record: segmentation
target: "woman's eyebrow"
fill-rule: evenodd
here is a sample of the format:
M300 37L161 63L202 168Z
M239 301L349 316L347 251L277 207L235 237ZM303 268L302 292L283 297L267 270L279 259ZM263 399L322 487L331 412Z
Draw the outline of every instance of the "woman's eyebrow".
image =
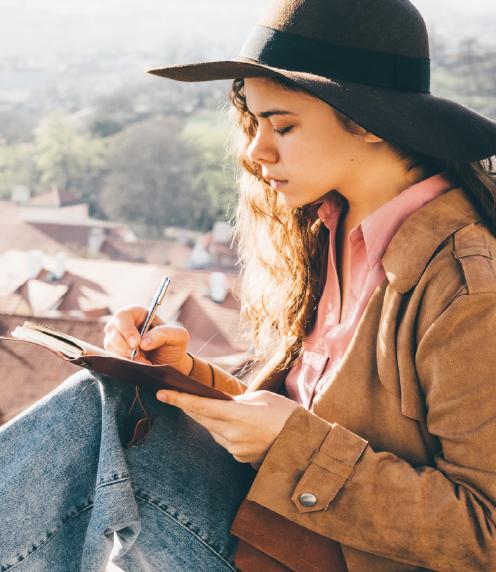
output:
M297 115L296 113L284 110L277 109L273 109L271 110L265 111L258 114L257 117L264 118L268 118L275 115L293 115L293 116Z

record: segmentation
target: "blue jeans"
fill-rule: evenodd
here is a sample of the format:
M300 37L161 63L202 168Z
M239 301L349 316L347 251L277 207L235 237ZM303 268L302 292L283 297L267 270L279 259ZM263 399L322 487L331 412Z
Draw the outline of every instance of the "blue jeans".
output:
M83 371L70 377L55 390L0 429L0 571L31 572L104 571L112 548L115 531L122 546L114 563L126 571L232 571L236 539L229 534L230 524L254 477L252 466L236 462L231 455L214 441L208 432L177 409L157 401L154 395L142 392L142 400L148 412L156 417L150 434L138 445L126 449L130 428L139 417L129 418L128 412L134 397L134 387L103 377L95 377Z

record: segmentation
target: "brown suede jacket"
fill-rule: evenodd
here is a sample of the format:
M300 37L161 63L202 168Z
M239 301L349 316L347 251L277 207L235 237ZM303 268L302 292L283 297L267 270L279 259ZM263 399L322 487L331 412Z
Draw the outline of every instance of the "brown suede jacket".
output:
M281 560L292 570L313 570L317 568L293 563L290 552L302 549L297 545L280 553L272 548L280 541L269 530L256 534L264 524L245 513L250 502L340 545L349 572L375 572L429 570L464 572L496 571L496 238L487 230L461 188L445 193L421 208L405 221L391 241L382 260L387 277L372 296L337 373L316 400L312 412L298 406L269 451L233 524L234 533ZM284 379L284 374L268 379L260 386L245 386L224 371L214 367L214 385L233 394L264 389L278 392ZM199 359L193 376L206 383L211 370ZM310 493L317 498L313 506L302 505L301 494ZM332 570L322 561L320 570Z

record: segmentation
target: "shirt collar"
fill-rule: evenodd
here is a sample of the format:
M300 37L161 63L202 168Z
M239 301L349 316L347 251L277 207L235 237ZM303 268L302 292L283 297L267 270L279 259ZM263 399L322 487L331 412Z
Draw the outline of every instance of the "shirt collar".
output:
M340 218L346 202L343 196L336 191L332 191L323 198L311 204L318 208L317 214L322 222L331 232L336 230Z
M437 197L455 187L445 173L438 173L413 185L401 192L368 216L361 224L369 262L371 267L380 261L389 243L396 232L406 219L410 217L413 213Z
M368 263L372 269L381 259L390 241L403 222L418 209L445 192L453 188L453 185L446 173L438 173L411 186L400 193L372 213L350 232L350 237L357 233L362 235L364 240ZM317 214L325 226L331 231L335 231L347 200L335 190L325 196L311 204L318 208Z

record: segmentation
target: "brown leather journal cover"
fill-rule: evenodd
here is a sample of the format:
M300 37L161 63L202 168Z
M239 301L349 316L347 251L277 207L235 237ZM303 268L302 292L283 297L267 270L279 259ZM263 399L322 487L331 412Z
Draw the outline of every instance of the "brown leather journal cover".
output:
M123 358L106 355L102 349L101 354L91 353L85 353L79 358L70 358L41 344L16 338L0 336L0 340L27 343L46 349L65 361L92 371L141 388L148 391L155 392L161 389L172 389L205 397L226 400L232 400L231 396L212 387L203 384L184 374L169 365L149 365Z
M231 526L231 533L240 539L235 559L235 565L242 572L253 572L265 570L289 570L297 572L348 572L340 544L295 523L254 502L244 499ZM264 568L270 563L272 567Z

